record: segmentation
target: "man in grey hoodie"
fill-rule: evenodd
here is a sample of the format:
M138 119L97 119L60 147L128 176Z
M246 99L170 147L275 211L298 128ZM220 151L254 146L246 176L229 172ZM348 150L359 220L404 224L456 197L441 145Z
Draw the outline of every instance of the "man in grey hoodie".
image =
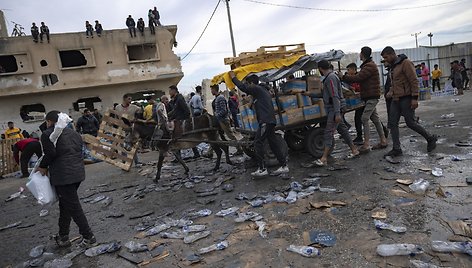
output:
M357 148L353 143L347 128L342 119L342 110L345 109L346 104L342 92L341 82L337 75L333 71L330 67L330 62L323 60L318 63L318 67L321 74L325 77L323 80L323 100L327 115L327 123L324 134L324 149L323 156L315 161L314 164L318 166L327 166L327 159L334 145L334 131L337 130L338 132L351 149L351 153L347 158L352 158L358 156L359 152Z

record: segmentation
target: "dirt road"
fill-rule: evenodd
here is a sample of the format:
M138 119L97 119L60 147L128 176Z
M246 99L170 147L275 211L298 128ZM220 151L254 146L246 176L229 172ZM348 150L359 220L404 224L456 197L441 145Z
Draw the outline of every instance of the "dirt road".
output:
M472 218L472 198L470 188L465 182L466 177L472 176L472 147L459 147L454 144L460 141L472 141L472 121L470 114L471 93L467 91L465 96L457 97L453 96L435 97L431 101L421 102L417 114L425 128L440 136L438 147L432 154L426 153L426 141L407 128L400 128L404 155L398 164L391 164L381 157L389 150L373 151L356 159L344 160L348 147L338 140L333 160L327 168L305 168L300 165L313 159L303 152L290 152L290 177L273 177L252 179L249 173L254 170L251 160L234 166L223 164L219 172L212 173L213 160L201 159L189 162L192 176L205 176L188 179L180 166L168 162L162 179L157 186L152 183L152 174L143 176L152 165L126 172L104 162L86 166L87 178L80 187L79 194L86 201L101 195L113 198L113 202L107 206L102 202L82 204L98 242L119 241L123 244L131 240L147 243L155 240L159 246L153 253L168 256L144 267L185 267L187 257L199 249L226 239L230 245L225 250L208 253L193 267L413 267L409 260L417 260L445 267L472 267L472 257L462 254L434 253L429 245L433 239L447 241L454 233L446 222ZM45 244L47 252L54 252L56 258L68 254L68 250L56 250L48 237L57 232L58 204L49 208L49 216L38 217L43 207L36 204L34 198L26 191L27 197L0 203L0 226L22 221L18 227L0 231L0 267L20 265L29 259L28 253L34 246ZM181 239L165 239L158 235L137 239L137 228L166 221L165 217L179 220L192 210L211 209L212 215L194 219L194 224L204 224L211 233L208 237L186 245ZM290 190L290 182L301 182L310 177L319 177L324 192L317 191L291 204L273 202L253 208L244 200L237 199L244 192L252 201L265 198L271 193L280 193L284 197ZM337 238L334 246L321 248L321 255L311 259L285 250L290 244L307 245L306 237L308 231L322 231L331 233ZM73 267L136 267L115 252L94 257L78 256L73 259ZM410 243L421 245L426 253L413 256L381 257L376 253L377 244ZM218 211L235 206L242 211L252 211L260 214L267 225L261 236L255 222L247 221L240 223L235 222L235 216L219 217L215 215ZM385 222L408 228L405 234L399 234L386 230L376 230L371 214L381 211L386 213ZM396 179L416 180L421 178L432 182L425 196L410 193L408 187L397 183ZM14 178L0 179L0 197L5 199L25 184L25 180ZM139 156L146 163L157 160L157 153L151 152ZM441 168L444 176L436 177L430 173L433 168ZM235 187L233 191L225 192L223 185L230 183ZM71 237L79 235L76 226L72 222ZM146 217L129 219L145 212L153 213ZM151 257L149 253L137 253L138 257L147 259ZM378 107L386 123L383 102ZM442 119L441 115L454 113L454 118ZM463 161L451 161L452 154L458 156ZM325 201L342 201L329 204L318 204ZM197 196L209 192L214 195L203 197ZM444 193L443 197L436 193L439 188ZM239 157L232 157L236 161L244 161ZM173 227L168 231L177 231L179 227ZM325 192L336 188L337 192Z

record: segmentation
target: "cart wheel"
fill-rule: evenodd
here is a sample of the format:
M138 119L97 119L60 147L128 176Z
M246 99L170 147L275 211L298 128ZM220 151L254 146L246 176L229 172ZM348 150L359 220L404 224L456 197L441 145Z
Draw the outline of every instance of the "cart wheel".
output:
M290 132L286 132L285 135L285 140L287 144L290 149L296 151L300 151L304 149L305 147L303 135L305 133L298 132L298 131L294 133Z
M304 145L306 149L307 152L311 155L316 158L320 158L323 154L324 146L324 139L323 137L324 133L324 129L319 127L315 127L317 128L314 128L309 132L305 138L305 142Z

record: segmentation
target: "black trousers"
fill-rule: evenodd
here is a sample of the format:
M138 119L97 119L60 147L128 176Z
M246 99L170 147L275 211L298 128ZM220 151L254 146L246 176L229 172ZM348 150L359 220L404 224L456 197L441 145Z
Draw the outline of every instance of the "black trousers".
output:
M355 125L357 136L357 137L362 138L363 136L363 127L361 118L364 111L364 107L361 108L356 110L355 109L354 122L355 120Z
M87 219L82 209L77 192L80 185L80 182L72 184L64 185L56 185L55 188L59 201L59 206L60 212L58 226L59 224L59 236L69 236L70 227L71 219L75 222L79 228L79 233L86 239L90 239L93 235L88 223Z
M286 165L286 158L281 150L281 146L277 142L275 131L275 124L268 124L264 123L259 125L259 129L257 130L256 135L254 142L256 159L259 166L259 168L265 168L264 155L265 154L264 147L264 143L267 138L270 147L272 151L275 155L280 165Z
M440 80L438 79L433 79L432 82L432 89L434 93L435 91L435 86L437 86L439 92L441 90L440 85Z
M20 160L21 171L23 176L29 176L28 167L29 161L34 154L39 158L42 154L42 150L40 142L29 142L25 147L21 153Z

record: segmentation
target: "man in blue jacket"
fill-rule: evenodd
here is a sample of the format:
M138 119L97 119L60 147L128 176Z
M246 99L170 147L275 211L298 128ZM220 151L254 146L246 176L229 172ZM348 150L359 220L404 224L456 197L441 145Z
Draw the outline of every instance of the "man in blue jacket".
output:
M41 174L45 175L49 172L50 183L54 187L59 200L59 207L60 211L59 218L59 233L54 238L59 247L68 247L72 244L69 239L70 224L73 219L79 228L79 232L82 236L81 246L86 247L91 247L96 245L96 239L90 228L86 217L82 209L77 192L81 183L85 178L85 171L82 152L83 142L81 136L75 131L69 128L64 128L55 145L51 142L50 137L58 120L59 111L51 111L46 116L47 128L42 134L41 139L44 155L38 169Z
M281 166L271 174L276 175L288 173L289 169L287 163L287 158L283 153L280 146L277 142L275 131L276 121L271 95L267 89L259 85L259 79L257 75L249 75L246 79L246 83L244 84L237 79L233 71L230 71L229 74L234 84L242 91L253 96L253 102L255 106L257 120L259 125L254 142L256 157L259 168L254 172L250 174L253 176L267 176L268 172L264 162L264 143L267 138L267 140L271 149L277 158L278 161Z

